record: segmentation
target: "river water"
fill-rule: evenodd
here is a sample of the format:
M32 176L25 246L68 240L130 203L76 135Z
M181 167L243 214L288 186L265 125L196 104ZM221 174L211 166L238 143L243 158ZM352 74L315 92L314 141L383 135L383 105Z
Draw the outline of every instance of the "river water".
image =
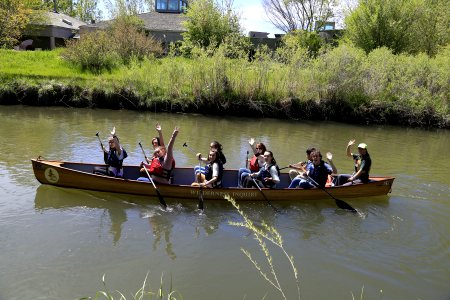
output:
M239 222L243 219L230 204L225 202L206 202L204 215L199 214L193 201L168 201L171 212L160 211L157 199L125 195L59 188L39 184L32 173L30 159L40 155L48 159L88 162L103 162L95 132L99 132L105 144L108 131L114 126L129 156L125 163L138 164L142 159L138 141L148 149L151 137L155 136L154 124L158 121L162 124L167 143L174 126L181 127L175 146L175 157L178 166L194 166L195 157L183 145L184 141L195 151L206 153L212 140L219 140L223 145L227 160L226 169L243 167L250 136L264 143L273 151L280 167L304 159L304 149L311 144L324 152L333 151L336 167L343 173L352 172L352 161L345 156L346 143L352 138L367 143L373 162L372 175L388 175L396 177L390 196L346 200L366 216L359 217L336 208L333 200L273 203L277 208L277 213L265 203L241 203L241 207L252 220L259 222L263 220L277 229L282 236L286 252L293 256L299 275L300 299L352 299L352 295L366 299L450 299L450 185L449 164L450 132L445 130L427 130L385 126L358 126L327 122L309 122L124 111L14 106L0 106L0 300L25 299L77 299L84 296L94 296L96 291L105 289L102 283L103 273L109 291L119 290L128 297L142 286L146 275L153 291L158 289L162 275L164 289L172 287L187 299L281 299L280 295L259 273L240 248L247 249L262 267L264 272L269 273L258 243L247 229L229 225L229 221ZM278 279L288 299L299 299L292 269L279 248L269 246Z

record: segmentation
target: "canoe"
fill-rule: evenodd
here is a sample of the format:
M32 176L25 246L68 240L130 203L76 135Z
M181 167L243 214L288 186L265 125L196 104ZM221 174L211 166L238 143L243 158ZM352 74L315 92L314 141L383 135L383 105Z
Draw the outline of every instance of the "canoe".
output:
M106 166L102 164L42 160L42 159L31 159L34 173L39 183L63 187L98 191L158 197L151 183L136 180L140 175L138 165L124 165L124 178L116 178L92 173L95 166ZM237 188L237 176L238 170L232 169L224 169L223 188L202 188L203 200L224 200L224 196L229 195L237 200L262 201L267 201L264 196L271 201L284 200L306 200L329 199L330 197L324 190L316 188L310 189L287 189L290 181L287 173L282 173L279 188L275 189L262 189L264 195L257 189ZM370 177L371 181L365 184L356 184L348 186L338 186L325 188L329 193L337 198L349 198L386 195L391 192L394 177ZM194 180L193 168L176 168L173 172L172 184L156 184L163 198L188 199L197 199L201 188L189 186Z

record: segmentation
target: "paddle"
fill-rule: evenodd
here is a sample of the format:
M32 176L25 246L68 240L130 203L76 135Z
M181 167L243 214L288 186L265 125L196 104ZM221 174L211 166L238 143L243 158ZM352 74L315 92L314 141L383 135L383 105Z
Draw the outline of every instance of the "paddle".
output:
M342 209L348 210L354 213L357 213L357 210L351 206L346 202L342 200L336 198L331 194L324 188L319 185L315 180L308 176L305 176L305 179L309 181L315 185L317 187L321 189L331 197L334 199L337 206Z
M198 208L202 211L204 210L204 206L203 191L201 186L199 186L199 193L198 197L199 199ZM183 147L187 147L193 154L196 154L196 152L186 144L188 143L186 141L183 145ZM200 169L201 171L201 159L199 162Z
M104 147L101 140L99 136L99 132L97 132L96 135L100 143L100 144L102 151L104 151Z
M246 152L246 153L245 168L248 169L248 161L249 151Z
M271 204L271 203L265 195L261 188L260 187L257 183L255 179L250 175L249 175L252 180L263 196L264 198L273 209L277 212L279 211Z
M144 165L144 169L147 175L155 190L159 199L161 206L163 206L163 207L165 211L167 209L167 205L161 194L159 190L156 186L152 178L148 172L148 171ZM147 157L143 148L141 144L141 142L139 142L139 145L146 160L147 162Z

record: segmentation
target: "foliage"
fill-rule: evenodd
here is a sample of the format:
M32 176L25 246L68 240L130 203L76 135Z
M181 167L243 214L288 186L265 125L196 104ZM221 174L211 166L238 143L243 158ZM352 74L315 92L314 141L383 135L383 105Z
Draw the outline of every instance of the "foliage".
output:
M133 57L141 61L145 57L162 54L162 48L159 42L151 36L147 36L144 30L144 25L142 20L135 16L120 16L114 20L110 29L111 40L110 43L112 47L122 59L125 64L128 64Z
M284 0L263 0L263 6L267 16L273 25L284 32L289 32L297 30L316 31L322 26L321 22L326 22L334 15L331 8L335 1L331 0L292 0L288 1ZM320 23L315 28L314 21Z
M41 4L40 0L0 0L0 48L11 48L18 43L27 25L33 20L41 17L41 12L39 9L41 8Z
M110 71L119 64L120 55L111 47L111 39L107 32L98 29L98 31L90 32L83 35L83 39L79 41L73 40L68 40L66 43L66 48L62 55L63 58L71 62L75 65L81 66L82 70L89 70L96 74L100 73L104 70Z
M298 53L301 52L302 54L306 51L308 57L313 58L317 57L322 46L324 42L321 38L318 33L314 32L309 32L302 30L296 30L285 35L282 39L282 45L276 49L277 55L282 62L288 63L292 62L295 57L298 57Z
M437 0L433 1L421 0L403 1L405 0L365 0L359 2L358 7L345 19L346 27L346 35L356 46L362 48L367 53L375 49L383 46L389 48L394 54L426 52L430 55L435 55L439 46L447 44L450 39L448 21L450 17L450 13L448 9L448 0Z
M212 0L196 0L189 5L186 16L188 20L183 23L187 30L183 35L184 40L183 45L180 49L185 56L190 56L195 47L205 50L213 51L223 43L227 46L226 56L231 58L240 57L242 51L248 51L250 44L249 40L242 36L241 29L239 23L239 18L234 12L230 3L226 2L225 7L221 7Z
M243 227L249 230L253 235L265 256L265 263L270 271L268 272L264 271L262 266L252 255L248 250L241 248L241 250L248 258L264 279L276 289L285 300L287 298L279 280L277 272L275 269L273 258L268 246L267 242L277 247L287 259L292 270L297 288L298 298L300 299L299 277L297 269L295 265L293 256L289 255L284 248L282 236L278 232L275 227L269 225L263 220L260 225L255 224L240 208L233 198L226 196L225 198L232 204L243 218L243 222L229 222L229 224L238 227Z
M0 50L0 103L3 95L19 95L8 97L22 103L41 103L37 95L26 100L22 98L34 94L22 92L38 87L51 85L62 93L54 99L55 103L64 96L64 102L72 106L130 107L134 109L164 110L178 112L203 112L211 114L218 114L268 116L276 118L311 119L325 119L349 123L398 124L409 126L440 127L450 128L449 100L450 96L450 46L441 48L434 58L424 54L414 55L403 54L395 55L386 47L377 49L368 54L351 44L343 44L326 52L320 52L317 58L310 58L302 47L289 62L277 63L270 51L258 50L251 62L247 58L227 59L221 47L209 55L201 51L192 59L180 57L145 58L141 61L132 59L129 65L118 65L116 69L96 75L74 68L59 56L62 50L54 51L20 51Z
M131 299L135 300L152 299L156 299L163 300L161 299L174 300L178 299L175 297L178 293L172 290L172 284L171 282L169 290L166 294L163 289L163 274L161 278L160 286L157 292L154 292L150 290L146 290L147 281L148 273L147 273L142 286L137 292L133 294ZM106 286L105 277L105 273L102 277L102 281L105 291L98 291L94 298L88 297L83 297L78 300L87 300L91 299L98 300L102 296L108 300L114 300L113 293L109 292ZM116 289L116 293L120 296L119 300L127 300L126 296L122 293ZM181 295L178 296L182 299Z
M85 68L97 74L104 70L110 71L121 63L129 64L132 59L140 60L155 55L161 55L162 48L158 41L145 34L141 20L134 16L123 16L116 19L106 32L102 30L86 33L80 41L68 41L66 44L67 48L63 53L63 57L75 64L80 65L84 71Z
M46 6L48 11L53 11L56 4L56 9L59 13L63 13L67 15L71 16L86 22L90 22L91 20L100 19L101 17L101 12L97 8L98 0L57 0L56 3L52 0L42 0Z

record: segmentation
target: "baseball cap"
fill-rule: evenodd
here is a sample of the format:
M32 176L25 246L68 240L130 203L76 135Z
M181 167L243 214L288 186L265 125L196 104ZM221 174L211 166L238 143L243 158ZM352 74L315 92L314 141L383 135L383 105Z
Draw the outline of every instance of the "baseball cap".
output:
M358 146L358 148L365 149L367 149L367 144L363 143L360 143Z

